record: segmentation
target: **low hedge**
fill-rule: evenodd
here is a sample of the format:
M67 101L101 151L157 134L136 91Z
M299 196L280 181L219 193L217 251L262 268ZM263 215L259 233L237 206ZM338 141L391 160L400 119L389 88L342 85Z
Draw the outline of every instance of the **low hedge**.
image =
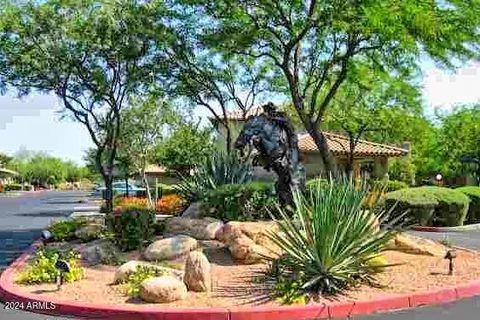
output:
M464 194L470 199L469 210L468 209L467 219L466 219L468 223L476 223L480 221L480 187L476 186L464 186L466 187L461 187L454 190L456 190L463 193Z
M22 189L22 185L20 184L7 184L5 185L4 186L4 191L21 191Z
M384 192L390 192L408 188L409 186L408 184L402 181L396 180L377 180L369 183L370 187L375 190L381 190Z
M246 184L230 184L221 186L215 189L205 192L201 199L201 211L203 216L209 216L226 221L239 220L243 221L262 220L270 218L270 212L275 211L276 198L273 184L262 182L253 182Z
M411 222L426 226L430 225L443 226L459 226L463 225L468 212L469 202L469 198L460 191L441 187L426 186L422 187L402 189L385 194L381 202L382 207L387 210L391 210L393 218L402 214L408 210L407 219Z

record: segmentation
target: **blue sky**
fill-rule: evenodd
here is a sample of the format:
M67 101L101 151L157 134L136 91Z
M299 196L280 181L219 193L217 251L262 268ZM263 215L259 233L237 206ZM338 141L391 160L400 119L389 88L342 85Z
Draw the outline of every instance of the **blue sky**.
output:
M13 94L8 94L0 97L0 151L11 155L21 149L40 151L45 151L51 155L81 163L84 154L84 150L93 145L85 128L79 124L67 119L61 120L58 111L63 108L55 96L34 94L20 100ZM480 63L470 63L466 64L455 72L448 72L437 68L431 63L423 63L423 91L427 112L430 113L436 108L448 110L455 104L480 102ZM198 111L197 114L206 114L206 111Z

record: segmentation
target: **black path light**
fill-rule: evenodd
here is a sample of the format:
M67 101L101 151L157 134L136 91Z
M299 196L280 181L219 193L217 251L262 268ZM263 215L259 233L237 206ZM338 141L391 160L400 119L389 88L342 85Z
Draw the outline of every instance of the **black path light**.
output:
M57 289L60 290L62 285L63 285L64 281L65 274L70 272L70 266L68 262L64 260L60 259L55 263L55 267L58 271L59 269L59 275L57 278Z
M454 268L453 261L457 256L456 250L448 250L444 258L449 260L449 275L453 275Z
M475 171L477 183L477 185L480 185L480 159L467 155L463 155L465 156L460 157L460 161L466 163L472 163L476 165L476 169Z

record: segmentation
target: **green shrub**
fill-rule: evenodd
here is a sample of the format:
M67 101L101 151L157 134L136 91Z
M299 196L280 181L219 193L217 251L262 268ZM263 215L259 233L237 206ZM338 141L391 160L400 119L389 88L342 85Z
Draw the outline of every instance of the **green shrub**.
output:
M54 241L67 241L75 239L75 231L80 227L86 225L87 221L86 219L76 218L78 219L74 219L68 220L55 222L51 224L47 229L52 233L52 237Z
M213 190L223 185L230 184L241 184L250 182L252 177L252 167L250 163L241 158L237 152L226 153L217 151L207 158L202 164L195 167L193 175L188 177L183 177L182 181L175 186L176 192L185 199L192 201L200 199L203 193L209 190Z
M142 248L154 235L155 210L132 208L124 209L118 210L107 217L107 225L110 231L114 236L114 240L121 250L125 251L129 251Z
M390 192L408 188L409 186L408 184L402 181L394 180L376 180L369 183L370 188L374 190L381 190L384 192Z
M456 190L463 193L464 194L469 197L470 200L468 213L467 216L467 221L470 223L475 223L479 222L480 218L480 187L474 186L464 186L466 187L461 187L454 190Z
M160 269L143 265L139 265L133 273L130 274L125 282L127 285L127 295L131 297L139 297L141 283L145 280L150 278L157 277L165 275L165 271Z
M276 197L274 193L274 188L272 184L261 182L254 182L246 184L230 184L221 186L213 190L205 192L201 201L201 211L204 216L209 216L226 221L239 220L248 221L266 219L270 217L269 211L274 211L276 202Z
M16 184L12 183L14 184L8 184L4 185L4 191L21 191L22 189L22 185L20 184ZM28 190L27 188L24 190Z
M423 187L403 189L388 193L383 198L383 208L387 210L392 210L392 214L395 216L409 210L408 218L411 222L423 225L458 226L463 225L466 216L468 211L469 201L468 197L456 190L441 187L423 186Z
M281 258L275 261L276 269L282 277L273 277L274 281L285 284L292 283L289 288L282 287L282 291L287 291L289 297L299 297L296 293L287 290L294 289L299 293L310 292L322 294L334 294L363 281L373 282L375 273L386 267L382 264L381 268L367 263L372 259L378 257L396 233L392 224L381 230L375 228L377 221L384 222L387 216L385 212L376 214L371 210L362 210L362 204L368 192L347 181L339 182L330 181L326 187L317 184L316 189L311 189L304 194L294 193L294 218L289 217L288 213L283 208L279 208L279 214L281 219L277 221L280 232L270 233L269 237L281 248L284 254Z
M82 279L84 275L84 271L79 262L80 256L72 251L62 254L55 250L39 250L32 261L27 266L25 270L21 272L17 281L18 283L25 284L54 283L61 272L54 266L59 259L65 259L69 264L70 268L70 272L64 274L64 278L66 282L73 282Z

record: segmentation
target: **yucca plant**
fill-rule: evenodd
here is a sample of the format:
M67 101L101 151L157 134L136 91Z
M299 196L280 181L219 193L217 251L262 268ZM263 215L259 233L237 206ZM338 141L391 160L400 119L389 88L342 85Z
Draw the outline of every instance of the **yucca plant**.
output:
M251 181L252 177L252 166L250 162L242 159L238 153L234 151L228 153L221 151L217 151L207 158L199 165L194 168L192 176L182 177L182 182L176 186L177 192L187 199L192 201L197 200L200 195L205 191L215 189L219 186L229 184L243 184Z
M386 267L367 263L372 259L378 257L385 248L387 243L394 237L397 231L394 227L395 221L391 221L381 229L377 228L377 224L388 221L386 212L376 213L363 209L362 205L367 194L366 188L359 188L350 180L344 180L337 182L331 180L325 185L318 185L310 189L304 194L294 192L294 217L279 206L277 223L281 232L269 234L270 239L284 251L284 255L276 262L279 272L276 276L278 282L293 278L301 283L300 289L305 292L313 292L323 294L334 294L362 281L374 281L374 274Z

